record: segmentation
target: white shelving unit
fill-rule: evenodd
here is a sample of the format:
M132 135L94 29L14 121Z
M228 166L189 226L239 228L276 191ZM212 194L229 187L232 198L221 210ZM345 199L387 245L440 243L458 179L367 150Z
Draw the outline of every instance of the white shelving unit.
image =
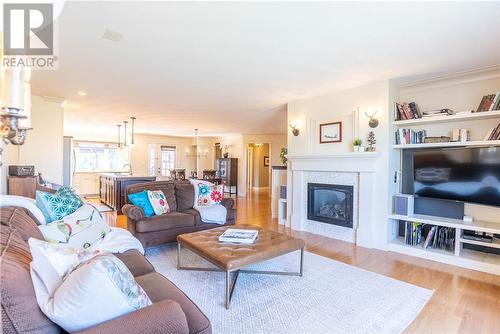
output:
M460 121L469 121L474 120L487 119L500 118L500 110L493 110L495 111L476 112L478 113L466 112L459 112L454 115L440 116L426 117L417 119L405 120L393 121L392 124L399 127L408 126L417 126L425 124L433 124L446 123Z
M500 146L500 140L489 140L487 141L479 141L457 142L452 142L434 143L412 144L406 144L392 145L392 149L406 149L425 148L429 148L452 147L463 147L486 146Z
M500 273L500 255L497 255L463 248L463 244L471 244L493 248L500 249L500 241L495 239L490 243L481 241L465 239L463 237L463 230L500 234L500 223L476 221L468 223L461 220L423 215L404 216L392 214L388 216L390 224L393 224L393 228L396 228L399 221L417 222L431 225L449 227L455 229L455 246L454 251L430 248L424 248L422 244L416 245L407 245L402 237L396 235L389 243L388 248L390 250L426 259L434 260L456 265L471 269L483 271L499 275Z
M390 91L390 123L388 135L392 148L389 153L389 178L393 181L395 173L402 173L402 155L407 149L461 147L500 147L500 140L488 141L483 140L486 133L500 122L500 110L473 113L466 111L477 107L482 96L500 90L499 82L500 74L500 67L490 71L480 71L441 77L401 84L395 82ZM390 251L466 268L500 275L500 255L468 249L463 245L473 245L487 247L495 251L500 250L500 241L493 239L492 243L462 238L464 230L482 232L493 234L500 234L500 208L481 210L480 205L468 206L474 215L483 216L485 221L475 221L469 224L461 220L423 215L402 216L393 214L387 215L387 249ZM421 245L406 245L404 237L399 236L399 221L419 222L431 225L449 227L455 229L456 235L454 250L426 249ZM429 136L449 136L453 128L466 128L470 130L471 142L461 142L433 143L395 145L395 132L401 128L408 128L416 130L426 130ZM446 115L407 120L394 120L393 100L400 103L414 101L425 111L447 107L454 110L464 110L453 115ZM391 203L395 194L401 192L401 183L391 183L389 186L388 198Z

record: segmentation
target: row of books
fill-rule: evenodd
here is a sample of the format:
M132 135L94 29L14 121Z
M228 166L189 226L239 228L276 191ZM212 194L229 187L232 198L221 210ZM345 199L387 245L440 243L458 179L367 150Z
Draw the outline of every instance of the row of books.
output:
M423 117L423 115L420 111L416 103L415 102L405 103L399 103L395 102L394 106L395 116L395 120L405 120L421 118Z
M485 138L487 140L500 140L500 123L494 128L493 128L489 131L488 132Z
M496 110L500 110L500 92L495 93L497 94L492 94L483 96L483 97L476 111L476 112L480 112Z
M454 250L455 242L455 229L453 228L426 224L415 222L410 222L406 221L404 228L405 243L413 246L422 245L424 249L431 248L452 251Z
M426 135L426 131L424 130L416 131L412 129L398 129L395 133L396 144L400 145L403 144L419 144L424 143Z

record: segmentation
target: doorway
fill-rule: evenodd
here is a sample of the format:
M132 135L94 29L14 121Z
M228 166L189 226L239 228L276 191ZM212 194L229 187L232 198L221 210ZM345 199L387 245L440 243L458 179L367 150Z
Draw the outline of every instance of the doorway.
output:
M176 165L177 151L176 146L160 144L148 144L148 172L149 176L157 176L157 179L166 179L170 178L171 170L175 169Z
M246 181L247 193L249 194L269 192L271 175L270 170L270 144L266 143L251 143L247 145L247 169Z

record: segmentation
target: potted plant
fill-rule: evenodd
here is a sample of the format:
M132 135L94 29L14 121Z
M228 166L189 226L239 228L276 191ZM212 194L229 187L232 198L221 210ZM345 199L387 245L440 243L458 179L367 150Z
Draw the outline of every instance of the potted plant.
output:
M287 148L281 148L280 157L282 163L285 167L287 164Z
M358 138L353 141L353 148L354 152L363 152L362 141L360 138Z

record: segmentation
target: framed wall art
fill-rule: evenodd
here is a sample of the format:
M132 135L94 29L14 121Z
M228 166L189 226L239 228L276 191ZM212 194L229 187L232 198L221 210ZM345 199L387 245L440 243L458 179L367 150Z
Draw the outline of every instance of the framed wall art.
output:
M319 134L320 132L320 144L329 143L341 143L342 141L342 122L334 122L330 123L319 124L320 129Z

